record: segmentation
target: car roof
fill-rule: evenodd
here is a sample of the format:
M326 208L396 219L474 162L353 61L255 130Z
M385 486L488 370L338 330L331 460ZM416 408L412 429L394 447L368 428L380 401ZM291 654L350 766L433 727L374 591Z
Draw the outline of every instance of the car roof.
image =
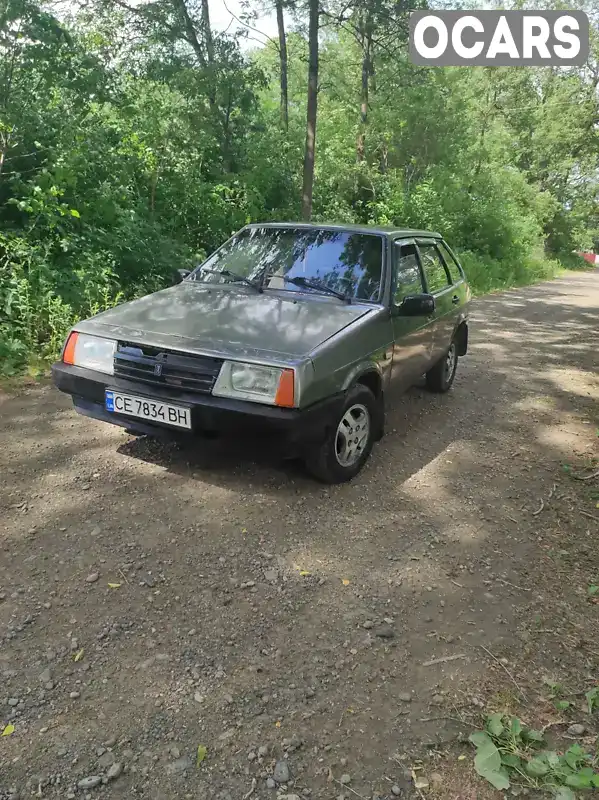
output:
M266 222L262 223L253 223L244 227L257 229L262 228L281 228L312 229L316 230L320 229L344 231L356 233L382 235L403 238L422 236L434 238L442 238L441 233L422 230L396 227L392 226L374 226L328 223L284 222Z

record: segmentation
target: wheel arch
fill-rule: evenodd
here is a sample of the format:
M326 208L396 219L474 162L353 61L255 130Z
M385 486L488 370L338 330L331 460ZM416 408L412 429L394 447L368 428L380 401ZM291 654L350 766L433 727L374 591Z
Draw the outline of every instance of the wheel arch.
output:
M377 400L383 393L383 376L382 371L378 365L373 363L367 364L361 364L355 367L349 373L344 381L343 390L346 391L355 385L363 385L370 389Z
M375 370L370 370L365 372L364 372L357 377L355 383L358 385L363 385L370 389L377 400L383 394L382 376Z
M354 371L351 375L351 379L347 381L344 388L346 392L354 386L363 386L369 389L372 393L375 399L377 412L374 420L375 430L375 439L378 440L384 435L385 415L384 380L382 371L378 365L370 364L366 365L362 365L362 368Z

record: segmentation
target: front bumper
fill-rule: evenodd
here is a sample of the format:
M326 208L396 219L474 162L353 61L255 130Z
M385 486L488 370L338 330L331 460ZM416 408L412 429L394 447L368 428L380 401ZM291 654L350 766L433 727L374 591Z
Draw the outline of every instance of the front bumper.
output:
M59 390L72 396L75 409L81 414L124 427L131 432L156 436L166 436L183 433L189 435L219 435L249 438L272 438L287 451L300 452L322 441L329 426L341 410L344 398L340 393L304 409L289 409L183 391L175 393L168 387L153 386L58 362L52 366L52 380ZM190 411L192 428L188 431L125 415L109 412L105 408L105 389L111 389L187 407Z

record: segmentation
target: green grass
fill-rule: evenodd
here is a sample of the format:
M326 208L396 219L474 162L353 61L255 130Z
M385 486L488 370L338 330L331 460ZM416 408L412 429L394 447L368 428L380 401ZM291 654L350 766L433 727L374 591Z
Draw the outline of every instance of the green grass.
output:
M551 259L541 256L531 256L511 263L506 261L499 261L466 251L460 254L460 259L474 294L479 295L530 285L555 278L573 271L587 272L597 268L577 256L555 259Z
M564 265L558 260L531 257L513 262L497 261L490 258L483 258L476 254L466 252L461 254L461 261L474 294L481 295L496 291L529 285L546 280L550 280L564 273L565 269Z

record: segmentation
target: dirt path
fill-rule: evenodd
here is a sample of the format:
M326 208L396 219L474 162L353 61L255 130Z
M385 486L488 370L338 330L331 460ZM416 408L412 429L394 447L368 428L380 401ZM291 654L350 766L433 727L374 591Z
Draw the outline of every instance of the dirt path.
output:
M486 790L473 779L470 756L456 767L452 749L459 734L468 734L482 706L519 705L521 716L547 714L544 677L578 691L599 678L598 607L587 600L587 585L599 577L599 482L574 480L571 473L584 473L598 458L599 274L591 272L477 301L469 357L461 362L455 390L442 398L414 388L390 416L387 433L363 475L350 485L325 489L296 472L211 447L198 454L127 437L122 431L76 416L67 399L48 387L29 389L0 403L0 725L14 724L14 734L0 738L0 797L216 798L224 800L277 797L267 784L276 761L286 757L291 776L288 797L392 797L391 786L405 797L484 798ZM403 773L419 758L431 786L418 796ZM107 785L77 789L80 780L119 771ZM208 748L203 764L195 766L197 745ZM451 656L456 658L426 667L427 662ZM336 782L349 775L349 789Z

